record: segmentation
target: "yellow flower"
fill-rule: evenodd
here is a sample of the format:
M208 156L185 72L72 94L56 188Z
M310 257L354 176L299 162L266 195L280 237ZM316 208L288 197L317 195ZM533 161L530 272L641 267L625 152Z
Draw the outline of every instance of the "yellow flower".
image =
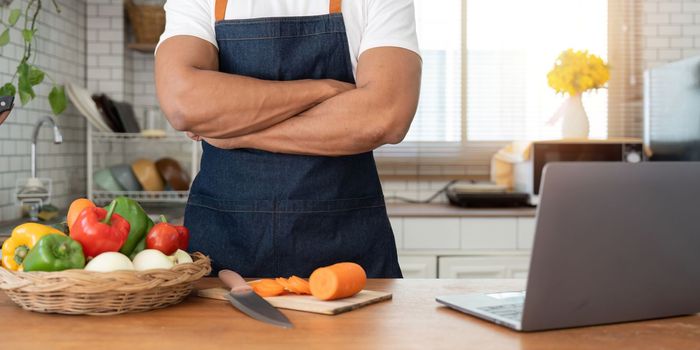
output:
M586 51L576 51L572 49L568 49L561 53L557 59L553 68L547 75L548 83L557 93L566 93L570 95L577 95L587 91L596 89L603 88L610 78L609 68L603 59Z

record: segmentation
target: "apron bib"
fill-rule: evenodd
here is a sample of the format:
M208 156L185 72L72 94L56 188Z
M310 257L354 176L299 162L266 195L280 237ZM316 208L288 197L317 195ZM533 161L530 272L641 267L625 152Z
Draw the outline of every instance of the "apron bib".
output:
M380 182L372 152L344 157L305 156L273 153L252 149L222 150L203 142L201 169L193 184L185 214L185 224L191 231L190 250L203 252L211 257L214 271L231 268L246 277L309 276L315 268L343 261L359 263L371 278L401 278L393 233L387 215ZM349 47L339 0L330 1L330 14L315 16L224 20L227 1L217 0L215 5L216 19L215 29L219 52L220 71L267 80L333 79L354 84Z

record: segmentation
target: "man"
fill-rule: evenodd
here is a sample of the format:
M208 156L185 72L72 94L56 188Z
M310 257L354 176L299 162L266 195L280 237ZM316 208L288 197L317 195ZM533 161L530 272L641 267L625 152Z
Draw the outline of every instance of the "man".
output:
M417 108L421 70L412 0L291 0L169 0L166 4L167 24L156 54L156 82L160 104L172 126L203 142L202 168L192 186L184 221L192 232L191 247L212 257L214 270L231 268L246 276L266 277L295 275L308 276L315 268L346 260L362 264L369 277L401 277L393 235L389 223L372 151L381 145L403 141Z

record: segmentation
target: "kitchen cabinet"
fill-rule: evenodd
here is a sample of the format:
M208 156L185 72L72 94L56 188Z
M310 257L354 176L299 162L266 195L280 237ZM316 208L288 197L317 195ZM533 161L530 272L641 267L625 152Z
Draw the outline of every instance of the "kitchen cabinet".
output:
M517 232L518 230L518 249L523 250L531 250L533 246L535 233L536 222L534 218L519 218Z
M460 223L459 219L453 218L407 218L403 220L403 245L404 249L419 250L442 249L459 249L460 245Z
M500 249L505 249L514 250L517 246L517 218L467 218L461 220L461 242L462 249L475 250Z
M460 209L441 204L427 205L416 205L415 210L406 204L401 204L398 209L389 204L388 211L396 241L401 269L406 278L523 278L527 276L531 251L535 232L535 211L531 209L497 210Z
M409 279L418 278L437 278L437 257L433 256L417 256L401 255L399 258L399 264L404 278L411 278Z
M478 279L501 278L527 278L527 274L529 267L530 256L474 256L470 257L439 257L439 274L440 278L458 279Z
M390 218L390 222L395 239L395 243L398 250L401 250L403 247L403 220L399 218Z

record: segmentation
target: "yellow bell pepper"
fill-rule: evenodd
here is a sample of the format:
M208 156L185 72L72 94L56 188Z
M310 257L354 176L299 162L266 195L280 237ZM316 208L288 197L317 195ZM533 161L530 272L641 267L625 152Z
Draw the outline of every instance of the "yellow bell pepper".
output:
M26 223L15 227L10 237L3 243L1 251L2 255L2 266L13 271L21 270L23 261L27 254L41 238L49 234L56 234L65 235L64 233L52 227L35 223Z

